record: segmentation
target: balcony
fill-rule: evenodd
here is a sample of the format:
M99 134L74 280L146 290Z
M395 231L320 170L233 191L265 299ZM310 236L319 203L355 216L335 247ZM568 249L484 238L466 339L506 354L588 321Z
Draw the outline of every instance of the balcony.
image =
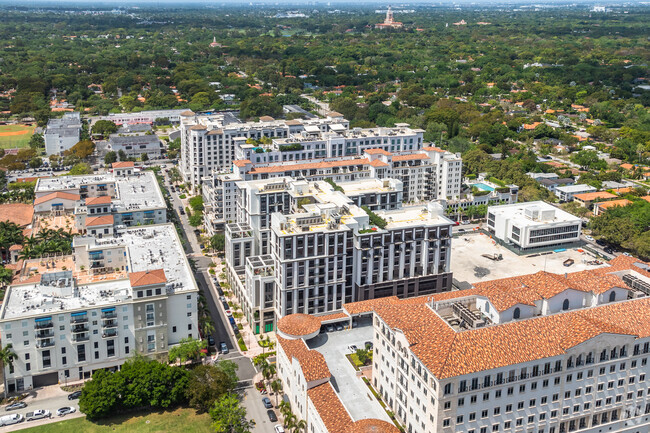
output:
M35 324L35 328L37 329L41 329L52 328L53 326L53 322L51 321L43 321L39 322L36 322Z
M117 315L115 311L111 311L109 312L104 312L101 314L101 318L104 319L113 319L117 317Z
M79 333L88 332L89 328L87 324L81 324L83 325L78 325L72 326L71 331L74 333Z
M115 337L118 335L117 329L105 329L102 333L102 337L104 338L108 338Z
M102 325L104 329L105 328L116 328L117 326L117 321L115 320L105 320Z
M36 347L40 349L43 348L51 347L55 344L53 339L47 339L45 340L37 341L36 346Z
M54 333L52 329L47 330L41 331L36 333L36 338L41 339L46 338L50 338L54 336Z
M72 341L77 342L88 341L89 339L89 335L87 334L78 334L72 336Z
M89 322L88 321L88 317L85 315L81 316L75 316L71 317L70 323L76 324Z

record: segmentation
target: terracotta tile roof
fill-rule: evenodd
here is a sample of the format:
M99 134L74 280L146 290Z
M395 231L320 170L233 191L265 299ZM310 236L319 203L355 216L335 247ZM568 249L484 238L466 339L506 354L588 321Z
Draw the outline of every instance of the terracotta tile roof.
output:
M0 220L5 221L12 222L21 227L31 224L33 219L34 209L31 204L15 203L10 203L8 204L0 204Z
M622 207L626 206L632 203L632 202L626 199L620 199L618 200L614 200L605 202L597 203L598 208L601 209L607 209L619 206Z
M271 122L275 120L273 117L269 116L261 116L259 119L260 121L265 122Z
M369 165L375 167L388 167L389 165L389 164L377 159L372 161L371 161Z
M650 321L639 319L650 314L650 298L639 299L579 310L458 332L449 327L436 313L424 304L396 304L377 307L376 312L391 328L398 328L403 331L413 352L438 379L442 379L562 355L568 349L604 333L624 334L644 338L650 336Z
M321 320L314 316L300 313L298 314L292 314L282 317L277 323L277 329L286 335L298 337L309 335L320 330Z
M388 156L392 155L391 153L383 149L375 148L373 149L366 149L364 152L370 155L384 155Z
M85 203L87 206L106 204L110 204L112 200L110 196L101 196L99 197L90 197L85 199Z
M395 296L387 297L344 304L343 307L350 315L355 315L367 313L373 311L379 305L396 303L400 300Z
M645 277L650 278L650 272L642 267L645 267L650 270L650 262L645 262L639 259L629 256L621 255L609 261L610 268L600 268L592 271L598 273L613 272L617 272L623 270L632 270L639 273Z
M58 199L64 199L69 200L76 201L80 200L80 195L66 192L54 192L35 199L34 204L37 205L51 200Z
M650 195L645 195L647 196L639 197L642 199L646 201L650 202Z
M281 336L277 336L278 342L288 359L296 358L301 367L304 377L307 382L315 381L323 379L329 379L331 375L325 359L321 353L316 350L310 350L302 339L291 340L282 338Z
M601 191L599 192L594 192L578 194L574 195L574 198L584 201L592 201L598 199L610 199L618 197L613 194L609 193L605 191Z
M187 110L180 113L180 115L184 117L190 117L194 115L194 112L190 110Z
M190 127L187 129L194 131L198 131L207 130L207 127L203 125L198 125L198 124Z
M295 126L300 125L303 123L299 120L297 119L293 119L285 122L286 125L291 126Z
M113 169L118 168L133 168L134 166L134 162L132 161L119 161L121 162L116 162L112 163L112 167Z
M624 164L620 164L620 167L626 170L633 170L635 166L632 164L626 163L622 163Z
M114 219L113 215L102 215L104 216L88 217L86 218L85 223L86 227L100 226L107 225L113 225L114 223Z
M385 421L377 419L363 419L353 423L348 433L399 433L400 431L395 425Z
M328 382L308 390L307 393L315 408L318 412L328 432L337 433L348 433L352 424L352 420L349 414L341 402L338 396L334 390L330 382Z
M289 165L285 164L279 164L270 166L253 168L250 173L278 173L303 170L338 167L360 165L367 165L371 162L366 158L361 158L357 159L332 161L326 161L314 163L306 163Z
M444 150L437 147L429 146L427 147L423 147L423 150L428 151L433 151L442 153L446 152Z
M236 160L232 163L238 167L244 167L249 164L251 164L253 163L249 160Z
M212 129L205 135L218 135L223 134L223 130L221 129Z
M617 188L613 190L616 193L620 195L621 194L629 193L634 191L634 188L632 187L625 187L621 188Z
M401 161L418 160L429 159L429 156L425 154L407 154L405 155L397 155L393 156L393 161Z
M340 113L335 111L330 111L325 114L329 117L335 118L339 117L343 117L344 116Z
M346 313L342 312L338 312L340 313L334 313L326 315L320 316L316 316L316 317L321 323L334 320L349 319L349 317Z
M134 272L130 273L129 276L131 287L138 287L143 286L163 284L167 282L167 280L163 269L155 269L146 271Z
M9 251L19 251L23 249L23 246L19 244L15 244L11 246L10 245Z

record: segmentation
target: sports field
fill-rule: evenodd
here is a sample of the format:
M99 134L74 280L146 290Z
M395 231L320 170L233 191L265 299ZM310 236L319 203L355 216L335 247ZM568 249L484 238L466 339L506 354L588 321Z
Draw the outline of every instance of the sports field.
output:
M0 125L0 148L6 149L13 148L20 148L27 147L35 128L34 126L20 125Z

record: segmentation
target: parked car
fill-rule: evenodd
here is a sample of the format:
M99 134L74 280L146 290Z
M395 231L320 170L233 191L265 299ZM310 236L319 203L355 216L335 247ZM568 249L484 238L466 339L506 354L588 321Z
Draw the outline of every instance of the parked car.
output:
M597 244L601 246L605 246L606 244L606 242L605 241L601 239L597 239L596 242Z
M56 415L60 417L76 412L76 409L73 407L61 407L63 408L59 408L56 412Z
M589 235L585 235L585 239L591 242L595 241L594 240L594 238L593 237Z
M75 391L72 393L68 395L68 400L71 400L80 398L82 391L78 390L80 391Z
M220 296L219 298L221 302L226 302L227 305L227 301L225 296ZM215 284L217 281L215 277L215 279Z
M339 331L343 330L343 328L342 324L338 323L336 325L336 330Z
M5 407L5 410L8 411L19 409L21 409L27 407L27 404L23 402L15 402Z
M29 421L42 419L47 418L51 418L51 412L48 410L36 410L32 412L28 412L25 417L26 421Z
M19 414L12 414L10 415L6 415L2 417L0 417L0 426L6 426L16 424L22 422L24 419L23 415Z
M262 400L262 402L265 408L269 409L273 407L271 401L268 397L263 397Z
M277 422L278 420L276 415L274 411L270 409L267 412L268 417L271 422Z
M606 253L609 254L613 254L614 252L612 248L610 247L606 247L602 250Z
M180 214L181 215L185 215L185 212L183 208L181 207L183 206L179 206L179 209L178 207Z
M355 345L349 345L348 348L351 352L356 352L357 350L357 346Z
M285 433L285 430L282 425L278 425L274 426L275 433Z
M208 335L207 340L209 346L213 346L215 345L215 341L213 337L211 336L213 335Z
M229 352L229 350L225 342L220 342L219 346L221 355L222 354L228 354Z
M328 324L326 328L327 330L327 332L333 332L335 329L333 325L329 324Z

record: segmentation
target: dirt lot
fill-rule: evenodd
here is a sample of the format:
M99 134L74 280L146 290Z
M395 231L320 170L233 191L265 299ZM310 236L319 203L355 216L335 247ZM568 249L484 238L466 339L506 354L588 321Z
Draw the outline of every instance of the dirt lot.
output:
M529 258L525 255L519 256L505 248L495 244L487 235L474 233L454 238L452 242L451 269L456 280L472 283L519 275L534 273L543 270L554 273L575 272L600 267L584 263L595 259L592 255L586 251L582 253L572 249L561 252ZM494 261L481 256L483 254L495 254L502 254L504 260ZM570 258L576 262L570 267L564 267L563 262Z

